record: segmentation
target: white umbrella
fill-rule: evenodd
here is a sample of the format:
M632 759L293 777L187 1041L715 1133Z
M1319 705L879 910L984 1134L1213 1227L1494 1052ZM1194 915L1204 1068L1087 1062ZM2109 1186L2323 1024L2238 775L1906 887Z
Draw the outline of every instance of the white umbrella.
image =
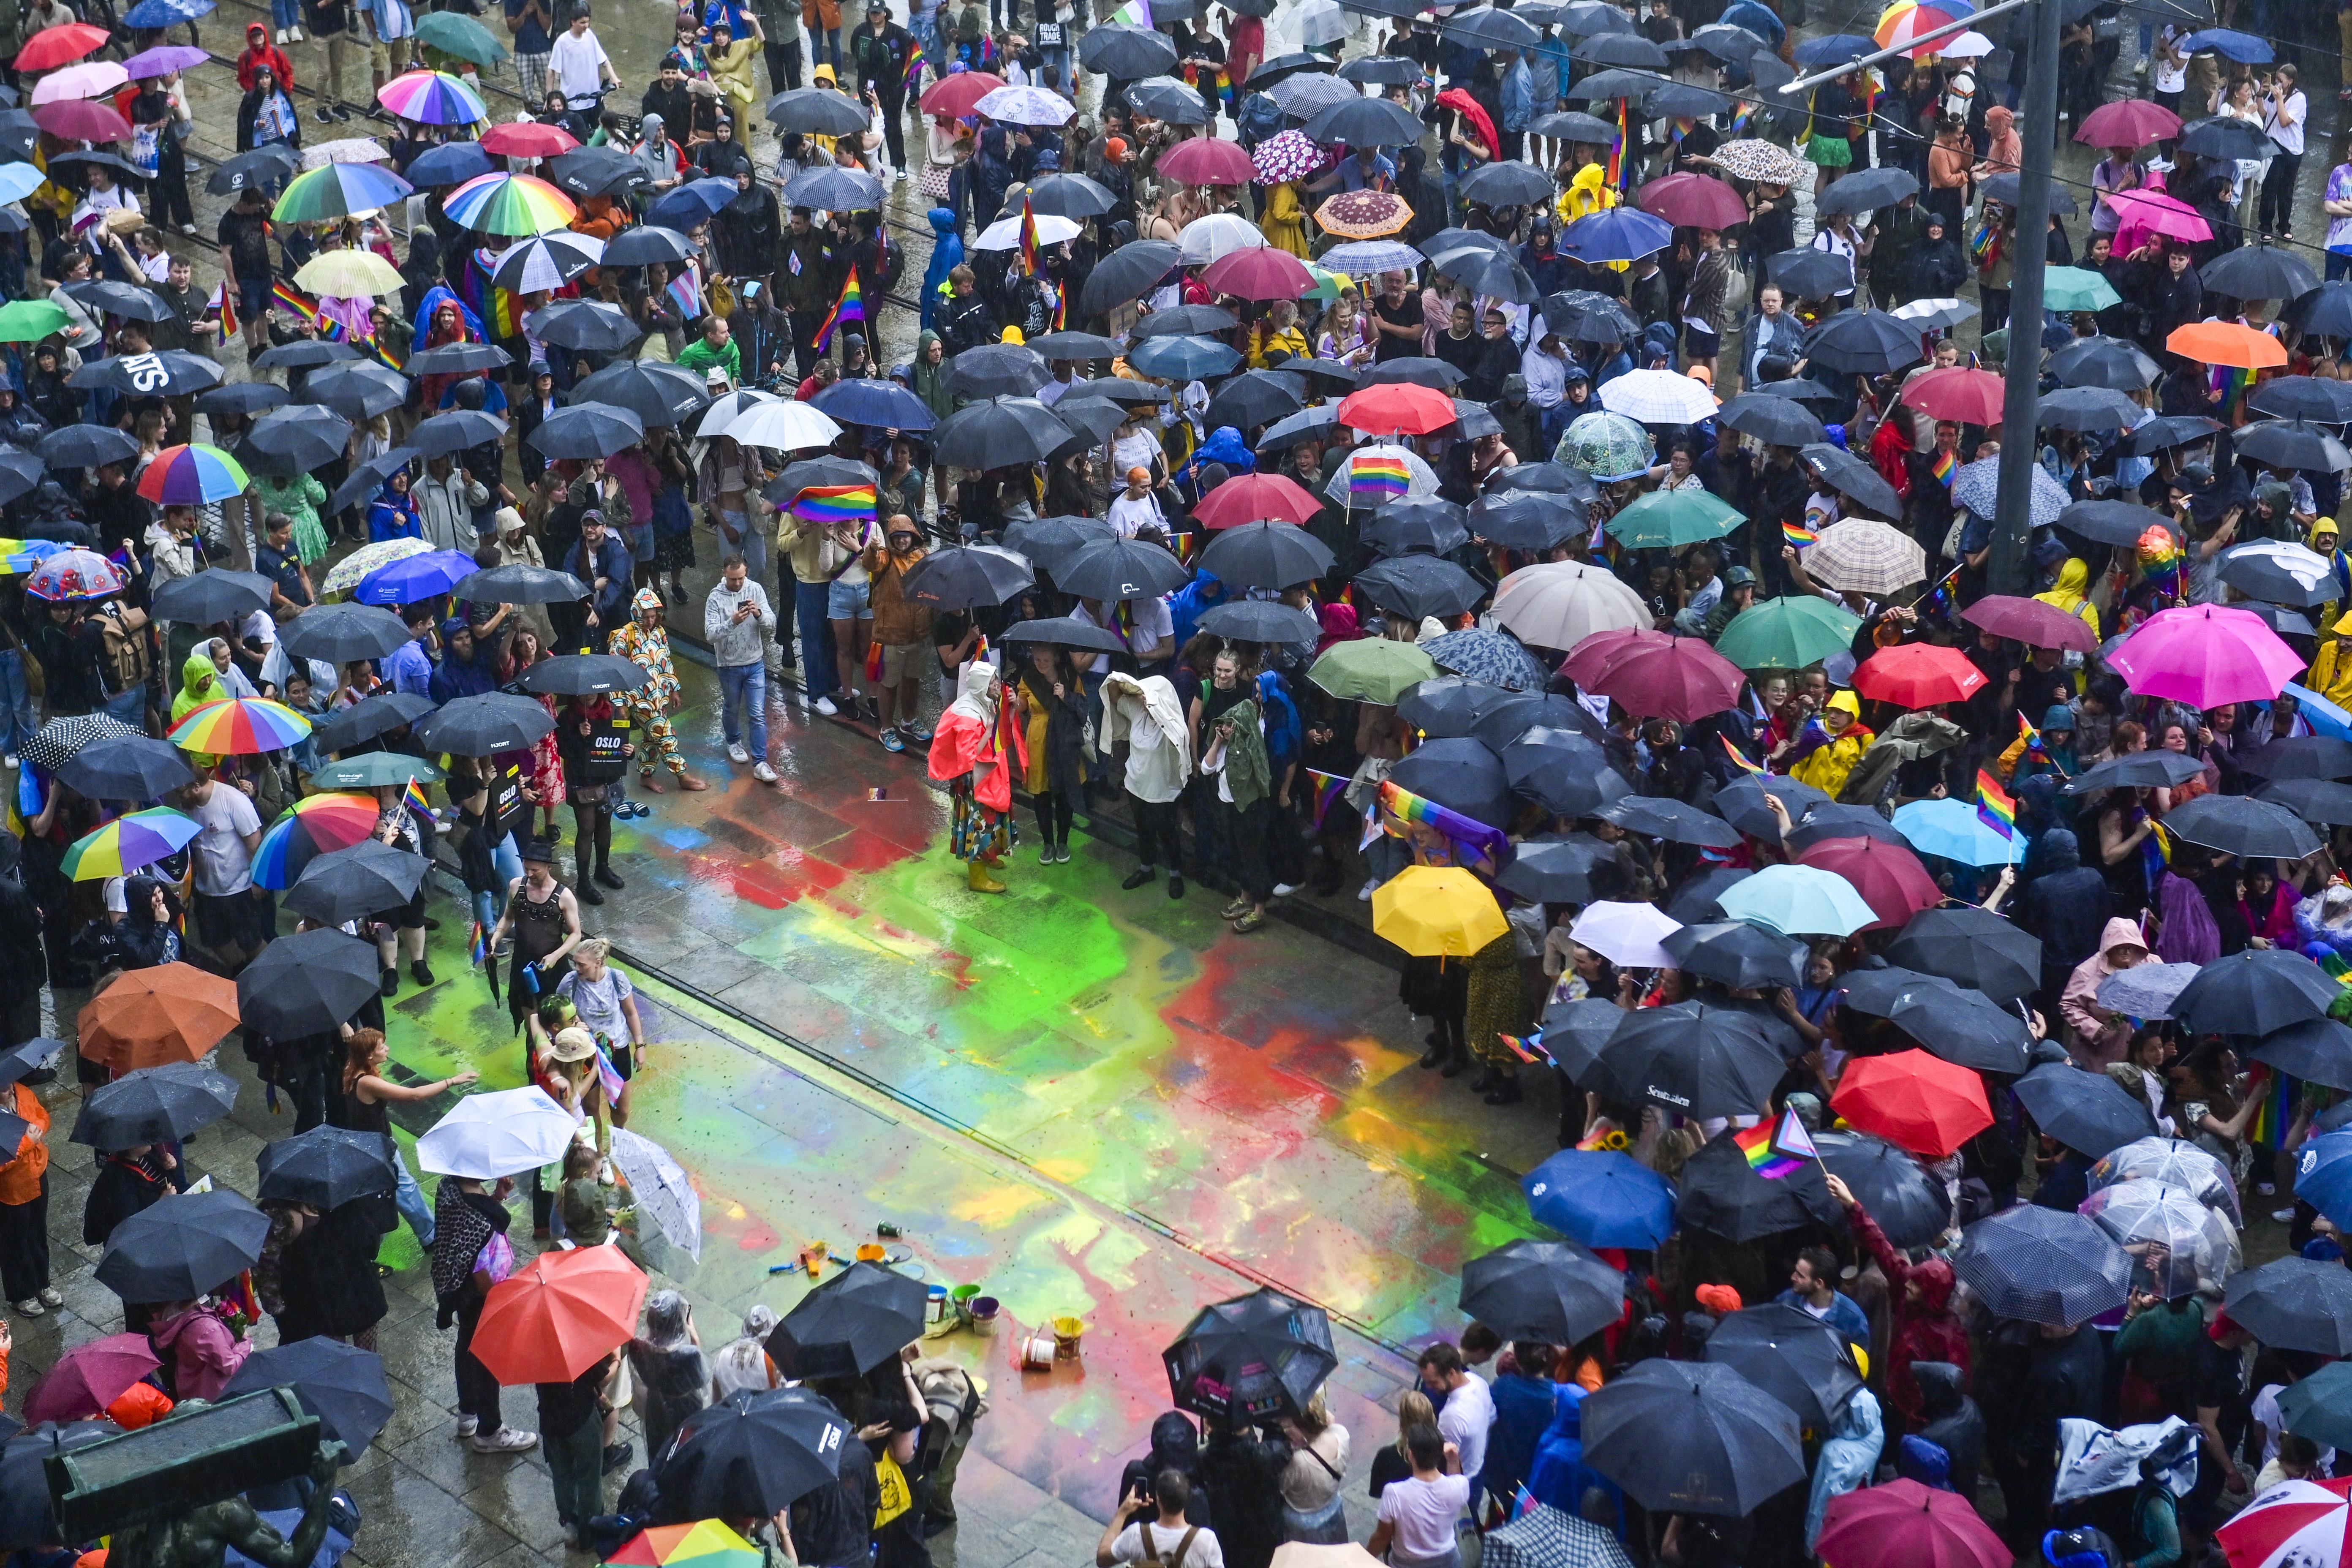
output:
M614 1161L628 1182L634 1205L640 1214L651 1216L667 1239L698 1261L703 1241L699 1199L685 1172L661 1146L625 1129L615 1129L611 1148Z
M1439 480L1426 461L1407 447L1385 443L1370 443L1353 448L1353 456L1381 456L1402 458L1410 474L1409 489L1402 499L1417 500L1435 497L1439 488ZM1327 488L1327 497L1344 507L1350 505L1350 463L1341 463Z
M1651 626L1651 611L1639 595L1606 570L1583 563L1543 563L1513 572L1497 585L1491 618L1534 647L1571 650L1585 637L1598 632Z
M546 1165L561 1156L572 1139L577 1126L572 1115L535 1085L514 1089L469 1095L416 1142L417 1163L424 1172L476 1180L491 1180Z
M604 241L593 236L557 230L525 240L499 257L495 272L499 286L520 293L552 291L603 258Z
M1219 212L1196 218L1182 230L1180 240L1180 264L1186 266L1206 265L1238 250L1265 247L1267 242L1257 227L1237 215Z
M1013 216L1002 218L983 230L972 246L974 250L1017 250L1020 245L1021 216L1016 212ZM1039 214L1034 216L1038 244L1042 247L1068 241L1078 234L1080 226L1076 221L1054 215Z
M50 72L33 87L30 103L36 107L57 101L99 98L128 84L130 79L124 68L116 61L85 61Z
M322 142L303 151L303 167L305 171L326 166L331 163L370 163L389 162L392 154L383 144L373 138L343 138Z
M1058 93L1024 85L1001 87L989 92L975 103L973 112L998 122L1025 126L1063 125L1075 116L1075 106Z
M1941 41L1937 46L1937 52L1948 58L1973 58L1989 55L1997 47L1986 35L1971 30Z
M1307 47L1341 42L1350 32L1350 22L1337 0L1309 0L1296 9L1296 25L1298 43Z
M721 397L704 412L694 434L697 439L707 439L724 433L728 425L757 405L781 400L777 395L755 388L740 388Z
M1716 397L1704 385L1690 377L1662 369L1636 369L1621 374L1602 385L1599 395L1603 408L1626 416L1644 425L1694 425L1715 415L1719 405Z
M803 402L781 399L758 405L739 414L724 426L723 433L743 445L784 451L831 445L841 435L841 427L832 418Z
M1683 928L1650 903L1602 901L1588 905L1570 926L1570 939L1623 968L1652 969L1675 967L1675 961L1660 945L1664 937Z

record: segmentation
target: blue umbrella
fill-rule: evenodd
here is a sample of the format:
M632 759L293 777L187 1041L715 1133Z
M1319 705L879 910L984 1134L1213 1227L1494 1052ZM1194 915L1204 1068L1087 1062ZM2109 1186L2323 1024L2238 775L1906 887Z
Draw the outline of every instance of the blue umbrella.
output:
M123 15L122 21L126 26L138 29L167 27L197 19L215 10L218 0L142 0Z
M2282 686L2282 693L2297 699L2297 714L2306 720L2316 733L2352 741L2352 712L2330 701L2311 689L2289 681Z
M1129 352L1129 364L1142 374L1169 381L1181 382L1223 374L1233 370L1241 362L1241 354L1224 342L1196 335L1174 334L1150 337Z
M497 165L477 142L449 142L431 148L415 158L406 174L412 184L421 188L459 184L495 171ZM155 4L158 0L142 0L142 5Z
M2235 62L2252 64L2270 62L2274 57L2273 47L2265 39L2244 32L2221 28L2200 30L2183 41L2184 53L2192 54L2210 49Z
M2312 1205L2340 1227L2352 1226L2352 1130L2326 1133L2306 1142L2296 1157L2294 1195Z
M1504 634L1477 627L1445 634L1420 645L1442 668L1479 682L1513 690L1540 692L1548 686L1550 672L1517 640Z
M1987 520L1996 515L1999 475L1999 458L1990 458L1966 464L1956 472L1949 494L1954 503ZM2071 500L2064 489L2036 463L2031 471L2038 477L2032 481L2029 509L2033 527L2050 526Z
M836 381L810 399L814 406L839 422L905 431L929 431L938 423L929 406L905 387L888 380L855 378Z
M1912 802L1895 810L1892 825L1916 851L1972 867L2013 863L2022 858L2022 835L2003 836L1983 822L1972 803L1949 798Z
M663 196L646 213L646 223L686 232L712 217L739 194L731 179L707 177L681 185Z
M480 569L472 558L456 551L435 551L397 560L365 575L352 597L360 603L385 605L400 605L421 602L448 591L454 584Z
M1626 205L1591 214L1569 225L1559 236L1559 249L1587 264L1632 260L1660 251L1673 241L1673 225L1640 208Z
M1736 0L1716 20L1720 24L1738 26L1768 38L1776 48L1785 37L1787 29L1780 18L1760 0ZM1874 43L1867 47L1874 52L1876 47Z
M1392 239L1349 241L1332 247L1318 258L1318 263L1327 270L1354 278L1370 276L1385 271L1419 268L1424 258L1416 247Z
M1836 34L1801 42L1792 51L1793 61L1800 68L1813 69L1844 63L1876 52L1879 47L1873 38L1855 35Z
M1656 1249L1674 1230L1675 1191L1664 1178L1621 1152L1570 1149L1553 1155L1528 1174L1522 1183L1531 1215L1539 1223L1588 1247Z

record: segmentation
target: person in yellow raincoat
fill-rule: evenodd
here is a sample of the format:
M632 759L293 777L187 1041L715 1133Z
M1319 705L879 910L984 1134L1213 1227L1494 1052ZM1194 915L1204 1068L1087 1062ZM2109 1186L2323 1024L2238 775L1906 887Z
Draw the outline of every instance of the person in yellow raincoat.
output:
M1859 720L1859 700L1852 690L1841 689L1832 695L1822 713L1801 731L1793 748L1787 770L1789 775L1835 798L1875 736Z
M1253 325L1247 363L1252 369L1264 369L1276 362L1276 354L1304 360L1313 356L1305 334L1297 323L1297 305L1294 300L1273 300L1266 318Z
M1295 180L1277 181L1266 193L1259 226L1270 247L1288 252L1303 261L1310 257L1305 206Z
M1557 201L1556 211L1563 226L1597 212L1611 209L1620 205L1621 198L1618 192L1607 184L1605 172L1600 164L1587 163L1579 170ZM1628 271L1631 264L1623 262L1606 263L1612 270Z
M2352 614L2347 614L2332 625L2333 637L2320 647L2308 673L2305 683L2322 696L2340 706L2352 706Z
M751 35L737 38L724 16L712 20L711 39L704 53L713 80L723 95L738 134L747 144L757 92L751 61L759 55L764 41L758 22L748 11L744 13Z
M2352 560L2339 545L2340 531L2337 519L2322 516L2313 521L2306 538L2306 546L2330 563L2335 596L2325 605L2314 608L2310 613L2316 625L2326 626L2340 613L2352 609Z
M2098 609L2085 595L2089 581L2089 566L2082 559L2070 557L2063 563L2052 590L2034 595L2034 599L2085 621L2095 639L2098 637L2101 625Z

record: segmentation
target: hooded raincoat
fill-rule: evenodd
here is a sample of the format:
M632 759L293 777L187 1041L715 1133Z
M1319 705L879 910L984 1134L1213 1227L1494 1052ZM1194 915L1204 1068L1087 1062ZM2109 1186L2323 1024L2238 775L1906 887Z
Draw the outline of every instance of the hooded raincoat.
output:
M2095 994L2106 978L2146 961L2148 955L2143 934L2134 921L2119 917L2108 920L2101 939L2099 951L2074 968L2062 993L2060 1011L2071 1031L2070 1047L2079 1063L2096 1070L2123 1059L2134 1031L2130 1020L2097 1005Z

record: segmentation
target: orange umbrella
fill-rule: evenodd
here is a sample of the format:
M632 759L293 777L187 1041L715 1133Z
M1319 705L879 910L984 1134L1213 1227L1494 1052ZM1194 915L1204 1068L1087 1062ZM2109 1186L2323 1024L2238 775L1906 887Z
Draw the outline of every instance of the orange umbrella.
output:
M1941 1159L1958 1151L1968 1140L1993 1123L1980 1077L1974 1071L1940 1059L1921 1048L1850 1059L1831 1100L1832 1110L1857 1130L1877 1135L1910 1152Z
M2193 361L2237 368L2258 369L2284 366L2289 362L2282 342L2263 331L2234 322L2203 321L2178 327L2166 340L2166 349Z
M241 1021L235 983L182 962L122 974L81 1010L79 1021L79 1051L83 1057L105 1063L118 1073L202 1058Z
M571 1382L631 1337L649 1285L646 1275L614 1247L598 1247L544 1253L488 1291L471 1349L502 1384Z

